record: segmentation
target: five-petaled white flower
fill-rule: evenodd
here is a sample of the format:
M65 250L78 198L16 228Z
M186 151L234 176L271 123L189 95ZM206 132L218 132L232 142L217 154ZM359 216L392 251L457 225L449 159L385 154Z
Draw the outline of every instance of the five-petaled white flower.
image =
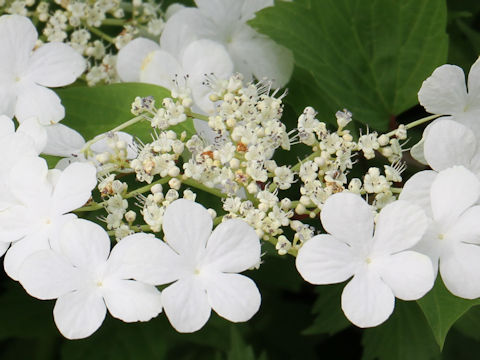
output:
M424 155L427 163L434 171L441 171L456 165L463 166L480 177L480 148L477 136L470 128L456 121L445 119L441 119L430 125L428 133L425 134L424 149Z
M74 219L64 225L54 248L36 252L24 261L19 272L19 281L30 295L40 299L57 299L53 312L56 325L62 334L69 339L77 339L89 336L100 327L105 317L107 308L112 316L127 322L148 321L159 314L162 310L160 293L155 286L141 281L145 278L149 278L152 268L156 265L150 256L150 250L157 247L158 240L151 235L141 233L128 236L121 240L110 253L110 239L106 232L99 225L83 219Z
M95 166L87 163L75 163L70 165L64 170L49 170L44 159L37 157L28 157L18 161L9 174L8 187L0 193L0 199L8 195L10 202L13 197L16 201L0 212L0 242L13 243L7 252L4 259L4 267L7 274L13 279L17 279L19 268L25 258L36 251L50 248L55 239L56 234L64 223L76 215L68 213L84 205L91 196L91 192L97 183Z
M321 220L324 228L329 234L318 235L307 241L299 251L296 261L297 269L304 279L313 284L330 284L343 282L353 276L344 289L342 295L342 308L346 316L351 322L360 327L373 327L383 322L393 313L395 297L405 300L419 299L432 288L434 281L432 264L428 257L417 252L408 250L420 240L427 226L427 219L420 207L403 201L396 201L384 207L378 217L374 234L374 216L370 207L360 196L349 193L340 193L332 196L326 201L321 213Z
M43 125L48 125L60 121L66 114L58 96L46 87L56 87L63 86L73 83L76 79L85 69L86 63L82 56L66 44L58 42L47 43L34 50L38 37L36 28L28 18L16 15L2 15L0 19L0 46L3 54L0 58L0 113L11 117L14 115L20 123L31 117L38 117L39 122Z
M430 220L429 226L421 241L415 246L415 250L427 255L431 258L436 272L439 267L443 282L454 295L469 299L480 297L480 283L479 279L480 269L480 206L475 206L480 194L480 182L476 176L462 166L456 166L437 173L433 171L423 171L416 174L407 181L400 195L400 199L406 200L417 204L423 208Z
M433 114L444 115L450 115L446 117L440 119L448 119L456 121L472 129L475 133L480 134L480 122L477 120L480 115L480 57L471 67L468 78L468 92L465 80L465 76L463 70L458 66L447 64L441 66L435 69L431 76L424 81L421 88L418 93L419 103L424 106L425 110ZM414 158L425 164L427 163L423 155L423 144L428 134L431 127L436 121L426 127L421 141L413 147L411 151Z
M162 48L176 56L180 56L186 46L193 41L199 39L211 39L224 45L233 61L236 71L244 75L247 80L254 76L258 79L268 78L272 80L274 87L285 86L289 79L293 70L293 55L288 49L278 44L268 37L257 32L246 23L253 18L256 12L266 7L275 5L273 0L194 0L198 8L184 8L177 11L169 18L162 33L160 41Z
M247 321L258 311L261 300L260 294L254 282L249 277L238 274L260 263L260 243L256 232L245 222L239 219L230 219L217 226L213 232L211 215L204 207L197 203L182 198L168 205L163 218L163 227L166 243L159 241L159 266L151 279L156 285L172 283L162 291L162 301L165 313L174 328L180 332L193 332L199 330L208 320L212 309L226 319L235 322Z
M204 112L213 112L213 104L208 97L211 90L205 83L207 79L205 75L213 74L217 77L222 79L230 77L233 71L233 64L228 53L223 45L212 40L204 39L191 42L184 49L181 54L175 55L162 48L151 40L139 38L134 40L120 50L117 62L117 70L121 79L125 81L139 81L159 85L171 90L187 88L191 90L194 103Z

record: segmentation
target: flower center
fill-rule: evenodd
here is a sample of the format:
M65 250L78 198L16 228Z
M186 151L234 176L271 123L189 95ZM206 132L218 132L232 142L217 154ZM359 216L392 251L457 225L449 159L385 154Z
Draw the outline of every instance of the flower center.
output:
M439 240L443 240L445 237L445 235L443 234L438 234L437 237Z

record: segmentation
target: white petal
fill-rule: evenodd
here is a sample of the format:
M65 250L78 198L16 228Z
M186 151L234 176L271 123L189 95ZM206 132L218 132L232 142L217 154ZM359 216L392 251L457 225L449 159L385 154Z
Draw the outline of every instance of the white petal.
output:
M42 158L25 157L17 162L9 174L9 183L12 184L10 188L12 192L18 200L29 207L42 208L42 203L48 203L52 187L47 181L48 168L46 161ZM31 181L35 178L35 182Z
M352 247L330 235L317 235L303 244L298 253L296 260L296 266L299 273L307 282L319 285L343 282L352 276L358 266L358 262L355 251Z
M200 38L216 38L215 28L211 22L204 18L199 10L194 8L185 8L178 11L171 16L166 23L161 36L160 41L161 48L169 53L176 58L180 58L183 50L188 44Z
M258 236L253 228L244 221L239 219L230 219L218 225L212 233L207 243L205 257L202 262L203 264L216 269L221 272L233 272L237 273L247 270L260 262L261 248Z
M424 156L424 138L422 137L423 138L410 149L410 153L411 157L420 163L424 165L428 165L428 163Z
M4 260L4 268L6 273L14 280L18 280L21 267L26 259L37 251L46 250L50 249L47 234L43 232L29 234L25 237L17 242L13 243L5 255Z
M410 248L420 241L426 230L428 225L427 218L423 210L417 205L402 200L398 200L391 203L382 209L377 219L375 233L373 240L373 251L376 253L392 254Z
M162 86L168 89L172 89L176 75L183 77L183 71L178 61L169 53L163 50L157 50L148 54L148 56L143 60L140 71L140 81L157 85Z
M48 155L67 157L77 154L81 148L85 145L85 141L83 137L75 130L69 127L59 123L54 125L45 126L48 138L46 146L44 153Z
M15 126L13 120L9 117L5 115L0 115L0 138L4 137L5 136L14 134L15 130Z
M206 209L201 205L192 201L183 199L178 199L170 204L166 209L163 219L163 229L165 236L165 241L179 254L193 260L202 252L205 247L212 230L213 223L210 215Z
M140 71L142 63L148 54L160 48L156 42L145 38L137 38L130 42L119 51L116 64L118 74L122 81L127 82L135 82L140 80Z
M115 132L115 136L121 141L125 141L127 148L127 159L133 159L137 157L137 152L133 136L127 133L119 131L121 132ZM112 148L108 145L109 136L107 133L107 136L93 143L89 148L95 153L112 152Z
M476 203L480 193L480 182L474 174L462 167L457 166L442 171L438 174L431 187L431 200L433 216L436 221L447 226L453 222L469 207Z
M206 283L208 300L210 305L217 314L226 319L233 322L241 322L248 321L259 309L261 301L261 297L258 289L254 282L249 278L245 276L237 274L220 274L220 273L208 277Z
M237 31L234 38L229 46L229 50L235 63L235 70L241 72L245 72L245 76L249 77L251 73L259 80L266 78L273 81L273 87L282 87L286 85L290 78L293 71L294 63L293 53L288 49L276 43L269 38L258 33L249 27L245 26L240 33Z
M188 84L192 91L192 95L195 102L202 110L208 112L213 110L213 103L208 99L209 93L211 89L202 83L206 80L204 75L213 74L219 79L229 78L233 71L233 63L227 51L223 45L215 41L204 39L191 42L185 49L181 61L185 74L189 74Z
M85 204L91 196L91 192L97 183L96 176L96 170L94 166L88 163L71 163L66 169L62 171L54 190L52 199L53 207L60 215L76 209Z
M435 114L454 114L459 112L463 112L467 102L467 96L464 73L460 67L446 64L439 67L433 72L431 76L424 81L418 95L419 102L429 112Z
M395 296L403 300L416 300L422 297L433 287L435 278L432 263L429 257L414 251L405 251L386 257L383 262L382 266L378 271L383 280L392 290Z
M32 219L27 207L19 205L15 206L7 206L9 207L0 211L0 242L4 242L9 243L21 239L31 231L31 225Z
M394 309L395 298L392 291L380 278L375 272L366 270L356 274L352 280L345 287L342 294L342 309L349 320L354 324L363 328L376 326L384 322L392 313Z
M331 234L338 239L343 241L350 245L355 244L366 244L370 243L373 235L373 228L374 224L372 211L369 205L358 195L350 193L338 193L328 198L323 207L320 216L323 226L327 232Z
M468 78L468 111L473 110L480 110L480 60L477 58L476 62L471 66Z
M21 122L31 117L38 117L39 122L43 125L48 125L56 123L64 118L65 114L65 110L61 103L60 99L56 93L51 90L41 86L33 84L22 86L18 93L17 102L15 108L15 115L18 121Z
M455 243L469 243L480 244L480 206L473 206L465 211L459 218L455 224L448 231L447 236L452 239Z
M463 165L469 169L473 155L476 151L477 143L474 133L465 126L455 121L449 120L442 120L436 122L429 127L429 131L425 138L424 149L424 156L430 166L435 170L440 171L455 165Z
M112 316L126 322L144 321L148 321L157 316L162 311L161 294L153 285L149 285L133 280L126 280L106 279L103 284L102 289L103 296L107 307Z
M0 87L0 114L6 115L7 117L11 118L14 116L16 101L17 97L15 92L12 90L12 86L9 84L2 84ZM2 65L0 60L0 84L1 80ZM0 59L5 59L7 57L0 57Z
M24 75L37 84L48 87L56 87L68 85L74 82L86 69L86 62L84 58L70 46L66 44L58 42L51 42L43 45L34 51L30 59L27 71Z
M158 285L170 283L180 278L185 274L186 268L183 263L183 259L161 240L157 239L151 234L138 233L124 238L112 249L108 262L107 273L119 279L135 279L149 284Z
M47 133L45 127L41 125L36 117L33 117L22 122L19 126L17 132L25 134L30 137L37 153L40 154L44 149L47 143Z
M0 242L0 256L3 256L6 252L10 246L10 243L8 242Z
M400 192L399 200L411 202L421 207L422 209L429 218L432 218L431 204L430 191L431 186L437 175L437 172L429 170L425 170L427 171L422 171L415 174L405 183L401 193Z
M75 267L82 269L94 269L106 262L110 249L110 240L105 230L97 224L87 220L81 219L75 219L66 223L61 230L59 237L59 246L61 251Z
M10 60L11 69L0 67L0 72L8 71L13 76L18 76L22 74L26 67L32 50L34 48L38 35L35 27L27 17L16 15L4 15L0 17L0 46L3 54L8 54L8 56L2 56L3 60L8 62Z
M29 294L34 297L44 300L57 298L69 292L77 289L80 285L83 277L79 270L71 265L63 256L49 249L48 250L38 251L28 257L21 266L18 275L18 280Z
M201 281L192 277L179 280L162 291L162 301L165 313L171 324L178 332L187 333L194 332L203 327L210 317L211 307L208 302L206 291L201 285Z
M89 289L75 291L59 297L55 305L53 313L55 322L62 335L69 339L79 339L87 337L94 333L101 325L106 315L106 307L103 299L98 292Z
M460 297L468 299L474 299L480 297L480 247L477 245L463 243L459 243L452 247L450 252L443 254L440 260L440 273L447 289L453 294Z

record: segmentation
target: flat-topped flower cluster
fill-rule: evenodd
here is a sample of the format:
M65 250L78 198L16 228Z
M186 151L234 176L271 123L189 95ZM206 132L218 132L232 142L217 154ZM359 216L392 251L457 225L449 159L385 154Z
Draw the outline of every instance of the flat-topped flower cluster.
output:
M0 58L0 147L2 151L0 181L0 249L6 274L38 299L56 299L53 315L60 332L70 340L89 336L100 327L107 313L126 322L149 321L164 311L173 327L180 332L198 331L208 320L212 311L232 322L248 321L259 309L262 297L255 283L241 272L261 268L261 244L271 244L279 255L295 255L297 271L308 282L319 285L347 282L341 297L341 306L349 321L360 327L378 326L393 313L395 299L420 300L433 286L438 272L450 293L466 299L480 298L480 224L480 170L477 126L480 59L471 68L466 89L463 72L457 67L443 64L423 83L418 100L433 115L416 123L432 120L411 154L431 167L403 181L405 144L410 123L383 135L369 130L356 136L352 129L352 113L345 108L335 114L336 129L318 119L315 109L307 106L291 130L283 121L285 93L275 88L287 84L294 63L289 51L257 33L245 23L260 9L273 5L273 1L215 1L196 0L197 8L176 8L166 15L153 5L141 2L132 12L138 23L114 40L120 52L112 64L121 81L139 81L163 86L170 90L170 98L136 97L129 106L134 118L86 142L80 133L60 123L66 114L59 97L51 88L70 85L88 69L87 81L95 84L91 59L107 61L103 45L89 39L98 26L124 17L119 1L86 2L74 1L52 14L39 5L9 3L8 14L0 17L0 46L12 56ZM152 141L143 142L122 131L141 121L151 125ZM27 16L33 11L43 24L43 34L51 43L38 42L38 31ZM308 154L292 164L281 155L300 147ZM146 25L149 33L160 37L160 42L135 36L138 24ZM359 158L367 163L374 158L378 163L352 175ZM44 154L62 157L54 169L48 167ZM95 212L98 222L81 218L86 212ZM207 209L196 201L210 194Z

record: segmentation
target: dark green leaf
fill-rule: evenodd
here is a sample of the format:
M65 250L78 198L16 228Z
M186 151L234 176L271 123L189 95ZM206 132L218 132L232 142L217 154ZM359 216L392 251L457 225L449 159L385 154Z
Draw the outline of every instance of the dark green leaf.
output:
M313 313L315 313L316 317L312 325L302 332L307 335L324 333L332 335L341 331L351 325L344 315L340 305L341 294L345 285L346 284L338 284L326 286L320 286L315 289L318 296L313 308Z
M380 130L386 130L391 116L399 114L417 103L417 93L423 80L429 76L435 67L446 61L448 39L445 32L446 24L446 7L445 0L384 0L380 1L364 0L296 0L292 2L277 2L276 6L264 9L250 23L257 29L293 51L297 65L309 71L315 79L317 85L323 93L323 101L330 104L328 111L333 115L334 110L346 107L353 112L355 118Z
M480 306L473 306L454 324L454 328L460 332L464 335L473 339L480 342Z
M421 299L418 302L426 317L433 331L436 340L441 349L443 348L444 342L448 332L454 323L474 305L480 304L480 300L468 300L454 296L448 291L439 275L433 289Z
M153 96L156 102L156 106L160 108L163 97L170 96L170 92L164 88L155 85L140 83L123 83L103 86L91 87L73 87L57 90L57 94L59 95L66 110L66 116L62 123L71 127L80 132L86 139L90 139L97 135L108 131L125 122L134 117L131 113L131 104L137 96L144 97L149 96ZM125 131L143 140L151 140L152 129L147 121L143 121L128 128ZM185 130L190 137L194 132L193 123L190 119L172 128L178 133Z
M65 342L61 352L63 360L120 360L136 360L140 359L145 360L159 360L166 359L166 355L167 345L158 325L158 319L154 319L147 323L124 323L118 320L113 320L109 318L96 333L86 339Z
M239 331L234 324L230 327L231 341L231 347L227 355L227 360L255 360L255 356L252 347L246 344L241 335Z
M362 360L425 360L438 359L439 354L439 350L429 326L418 305L414 302L403 302L397 300L394 313L385 323L377 327L365 330L363 339L364 351Z

